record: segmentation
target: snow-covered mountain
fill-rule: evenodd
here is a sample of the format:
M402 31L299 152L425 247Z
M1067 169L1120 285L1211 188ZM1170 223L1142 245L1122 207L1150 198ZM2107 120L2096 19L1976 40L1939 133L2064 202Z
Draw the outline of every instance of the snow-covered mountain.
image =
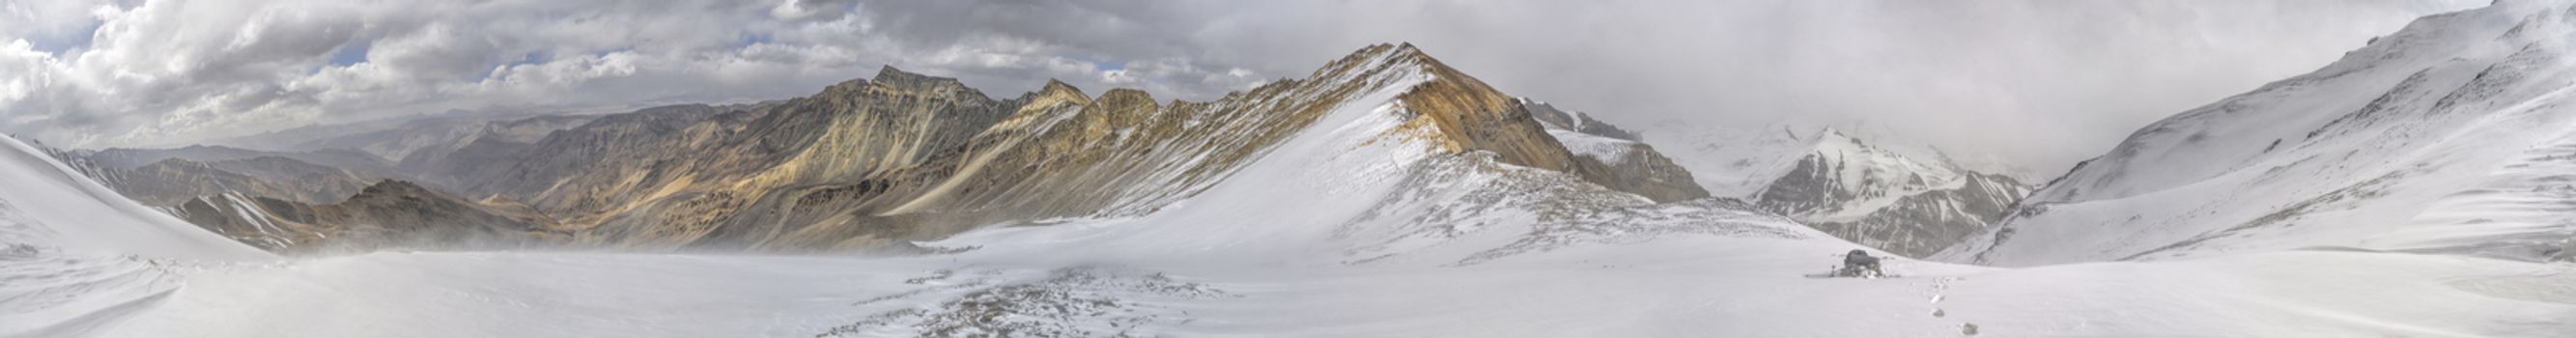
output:
M1952 161L1942 152L1924 147L1891 147L1874 144L1835 128L1711 126L1671 123L1650 129L1646 136L1656 143L1671 145L1674 161L1691 172L1712 195L1747 200L1762 209L1789 216L1805 224L1849 240L1912 257L1928 256L1992 225L2015 202L2035 187L2007 176L1970 169Z
M1374 46L1332 68L1377 70L1289 81L1330 84L1333 100L1313 106L1265 102L1238 113L1309 117L1209 176L1155 206L966 229L949 236L906 243L928 249L912 255L866 257L547 252L389 252L279 260L122 200L15 140L0 140L0 180L0 243L0 298L0 335L56 337L635 336L709 337L1078 336L1686 336L1815 337L1957 336L2547 336L2576 330L2576 304L2562 303L2567 267L2443 256L2324 251L2268 253L2176 262L2124 262L2006 270L1910 260L1890 261L1894 279L1811 279L1856 245L1729 199L1659 199L1598 182L1623 176L1584 173L1575 151L1537 147L1576 135L1546 134L1502 96L1399 45ZM986 189L1035 194L1052 191L971 170L1015 170L1051 178L1114 177L1056 168L1066 161L994 162L1014 156L965 156L968 169L931 182L926 207L990 204ZM1095 139L1148 133L1149 128L1070 128ZM797 168L850 169L885 163L852 160ZM1157 174L1175 165L1108 166ZM389 196L417 196L411 187L392 186ZM1110 155L1092 163L1139 163ZM1130 143L1072 143L1106 148Z
M1826 232L1853 241L1913 257L1926 256L1957 243L1999 221L2008 207L2031 191L2030 186L2001 175L1968 171L1941 159L1919 160L1863 142L1831 128L1814 135L1811 150L1784 174L1749 199L1765 210L1782 213Z
M1186 201L1137 217L1058 220L1042 226L988 228L921 245L946 249L928 255L890 257L627 254L549 252L383 252L351 256L277 260L120 200L30 150L0 147L0 205L36 206L0 209L0 299L0 335L54 337L584 336L1240 336L1660 336L1683 335L1834 337L1939 336L2341 336L2440 335L2545 337L2575 329L2576 305L2562 304L2565 267L2503 261L2346 252L2275 253L2179 262L2090 264L2002 270L1899 259L1889 269L1909 279L1809 279L1853 244L1719 198L1663 203L1586 183L1576 175L1501 163L1492 152L1448 153L1408 129L1392 92L1380 91L1332 112L1235 174Z
M2456 253L2534 261L2576 260L2576 230L2566 160L2576 155L2576 98L2568 94L2576 81L2569 42L2576 41L2576 7L2565 1L2501 1L2492 7L2425 17L2318 70L2173 116L2141 129L2108 154L2086 162L2029 198L2002 226L1942 255L1956 261L2019 266L2070 262L2200 257L2223 253L2327 247L2357 250Z

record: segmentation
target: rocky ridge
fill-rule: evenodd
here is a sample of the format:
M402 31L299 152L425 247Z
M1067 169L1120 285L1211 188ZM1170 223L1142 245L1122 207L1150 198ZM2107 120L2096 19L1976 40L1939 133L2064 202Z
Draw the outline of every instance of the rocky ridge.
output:
M1562 112L1503 94L1407 45L1376 45L1328 64L1305 79L1284 79L1208 102L1160 101L1142 91L1115 88L1093 97L1060 81L1008 100L992 98L957 81L884 67L875 77L832 85L812 96L756 105L680 105L602 116L537 137L476 137L440 157L406 156L401 170L426 186L473 198L420 198L448 202L377 205L352 197L349 203L395 209L409 205L440 208L442 217L468 220L464 234L527 233L555 245L641 249L693 248L787 251L909 248L912 241L938 238L978 226L1066 217L1140 216L1194 195L1290 136L1305 131L1318 117L1366 93L1401 83L1402 132L1448 153L1489 153L1502 164L1573 174L1583 181L1662 203L1706 197L1688 174L1643 144L1615 138L1626 133L1580 116L1555 129L1539 119ZM385 221L362 212L320 212L325 205L236 194L192 202L191 218L234 235L259 226L230 221L252 210L330 233L348 221ZM1569 143L1600 149L1595 139L1566 140L1577 136L1617 141L1616 152L1576 152ZM396 225L388 231L418 231Z

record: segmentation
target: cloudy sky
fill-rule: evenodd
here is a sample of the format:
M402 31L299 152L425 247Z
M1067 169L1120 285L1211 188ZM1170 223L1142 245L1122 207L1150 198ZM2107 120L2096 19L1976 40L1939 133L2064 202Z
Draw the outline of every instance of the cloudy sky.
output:
M2480 0L1829 1L1809 0L1673 1L1206 1L454 0L12 0L0 3L0 131L71 147L170 146L299 126L422 114L606 112L667 103L752 101L807 95L830 83L872 75L880 65L960 78L994 96L1017 95L1055 77L1096 92L1111 87L1136 87L1165 98L1206 99L1275 78L1301 76L1327 61L1370 43L1406 41L1500 88L1659 133L1692 133L1686 126L1769 124L1858 125L1900 142L1928 144L1955 153L1992 155L2020 166L2053 170L2099 153L2145 123L2275 79L2306 72L2416 16L2481 4Z

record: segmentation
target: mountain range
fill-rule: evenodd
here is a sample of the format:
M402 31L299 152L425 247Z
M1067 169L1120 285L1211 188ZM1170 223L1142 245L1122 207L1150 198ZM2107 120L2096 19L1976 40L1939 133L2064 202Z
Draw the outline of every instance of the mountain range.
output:
M436 247L443 242L365 239L335 234L365 233L380 237L493 238L501 244L623 248L785 251L838 250L917 250L909 242L938 238L987 224L1066 218L1139 216L1188 198L1366 90L1414 77L1431 79L1400 95L1407 128L1451 153L1490 152L1500 163L1574 174L1585 182L1663 202L1708 197L1686 170L1618 128L1500 92L1406 45L1378 45L1329 63L1305 79L1284 79L1208 102L1160 101L1141 91L1115 88L1095 96L1057 81L1016 97L995 98L953 80L883 67L875 77L835 84L811 96L756 104L668 106L600 116L550 116L510 119L419 119L379 132L340 135L296 142L272 151L209 146L162 150L130 149L67 152L72 161L96 163L93 175L121 191L229 236L273 250L293 252L363 250L385 245Z
M1128 88L1091 94L1062 83L999 99L950 79L887 68L801 98L737 105L677 105L595 116L409 120L225 147L60 151L0 137L0 305L0 336L272 337L277 336L1037 336L1711 336L1786 337L2040 336L2561 336L2576 331L2576 271L2569 265L2576 117L2564 102L2576 76L2563 56L2576 30L2576 1L2516 1L2423 19L2324 68L2160 121L2064 176L2035 187L2016 177L1972 170L1940 152L1850 129L1749 126L1631 129L1495 89L1407 45L1371 45L1298 79L1283 79L1207 102L1164 101ZM1883 257L1884 278L1838 278L1830 271L1853 249L1884 257L1928 253L1933 260Z

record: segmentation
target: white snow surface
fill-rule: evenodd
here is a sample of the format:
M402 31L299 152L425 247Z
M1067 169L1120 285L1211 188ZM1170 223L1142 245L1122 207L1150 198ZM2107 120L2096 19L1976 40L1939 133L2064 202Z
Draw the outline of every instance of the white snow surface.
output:
M1060 220L1055 224L984 229L921 245L958 252L906 257L815 257L537 252L440 253L387 252L328 258L262 260L208 234L135 207L72 175L8 173L0 201L51 200L108 214L56 218L27 207L0 210L12 236L0 239L0 337L495 337L1272 336L1354 337L1636 336L1846 337L1981 336L2557 336L2576 331L2576 267L2459 256L2328 250L2286 251L2152 262L2114 262L2006 269L1903 260L1890 262L1890 279L1815 279L1855 245L1723 199L1658 204L1558 173L1500 164L1488 154L1442 154L1399 127L1412 114L1392 98L1428 75L1412 73L1341 107L1196 196L1141 217ZM91 219L150 219L148 231L96 232L86 239L32 236L24 229L77 229L116 223ZM22 145L0 150L0 167L60 167ZM159 238L201 239L191 251L133 245ZM153 251L169 258L127 258L123 250Z
M2319 70L2181 114L2142 129L2118 147L2032 195L2004 224L1938 256L1943 260L2017 266L2112 260L2148 260L2321 247L2465 254L2529 261L2576 262L2576 227L2568 166L2576 123L2576 99L2567 93L2576 80L2568 42L2576 36L2576 9L2567 1L2504 1L2493 7L2426 17Z

